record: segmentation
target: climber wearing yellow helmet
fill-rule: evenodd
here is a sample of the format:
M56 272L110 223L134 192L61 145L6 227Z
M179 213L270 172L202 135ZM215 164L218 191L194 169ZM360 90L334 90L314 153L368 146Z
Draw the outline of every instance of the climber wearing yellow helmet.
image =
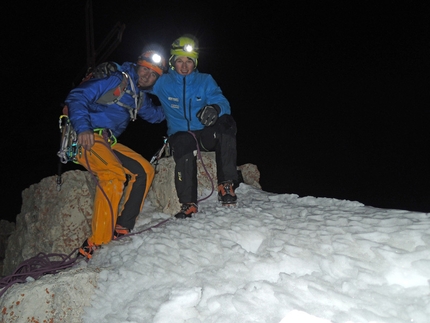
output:
M199 54L198 40L190 35L185 35L176 39L171 46L169 63L170 67L169 71L161 76L153 88L153 93L158 96L165 114L168 128L168 139L176 165L175 170L175 184L179 200L182 205L181 210L174 216L178 218L188 218L198 211L197 202L197 177L196 146L198 141L199 149L205 151L215 151L216 155L218 188L218 198L221 203L228 206L235 205L237 201L235 187L238 183L236 140L236 123L232 116L229 102L222 93L220 88L210 74L200 73L197 69Z

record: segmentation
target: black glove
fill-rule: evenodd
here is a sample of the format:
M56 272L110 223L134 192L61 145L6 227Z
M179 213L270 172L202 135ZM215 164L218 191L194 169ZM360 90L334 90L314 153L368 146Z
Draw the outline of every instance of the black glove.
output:
M204 126L211 126L215 124L218 118L220 111L220 109L218 105L214 104L213 105L209 105L204 107L197 113L197 117Z

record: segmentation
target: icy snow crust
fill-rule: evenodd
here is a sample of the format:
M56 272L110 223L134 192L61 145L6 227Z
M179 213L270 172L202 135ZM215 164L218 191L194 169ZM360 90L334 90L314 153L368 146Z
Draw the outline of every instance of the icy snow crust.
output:
M171 219L162 226L110 243L97 252L89 263L81 262L80 266L102 269L91 306L85 309L83 321L88 323L99 322L170 322L242 322L282 323L293 322L387 322L391 323L428 322L430 315L429 279L430 275L430 222L428 214L398 210L387 210L365 206L358 202L324 198L306 197L300 198L296 195L268 193L243 184L236 190L240 203L235 209L219 206L215 195L200 203L197 217L187 220ZM139 232L170 217L147 205L140 216L134 232Z

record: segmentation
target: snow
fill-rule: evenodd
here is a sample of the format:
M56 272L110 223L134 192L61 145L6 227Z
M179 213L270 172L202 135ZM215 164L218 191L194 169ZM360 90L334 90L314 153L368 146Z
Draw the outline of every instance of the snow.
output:
M193 219L177 220L159 211L147 202L131 236L112 242L98 250L89 262L82 261L77 265L101 269L99 282L90 306L85 309L83 322L100 322L209 323L213 322L316 323L412 322L419 323L430 322L430 214L401 210L383 209L366 206L358 202L326 198L302 197L292 194L278 194L266 192L242 183L236 191L240 202L236 208L226 208L218 204L216 194L207 193L210 197L199 203L199 211Z

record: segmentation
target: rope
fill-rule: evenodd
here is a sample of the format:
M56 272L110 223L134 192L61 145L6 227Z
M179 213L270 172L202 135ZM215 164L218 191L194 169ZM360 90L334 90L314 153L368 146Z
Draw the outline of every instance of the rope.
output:
M164 224L172 219L171 217L168 218L150 227L144 229L140 231L132 233L129 233L125 235L120 236L116 238L115 237L115 241L123 238L128 237L135 235L140 234L146 231L148 231L154 228L156 228Z
M197 201L198 203L207 199L213 194L214 190L214 185L213 180L208 171L203 161L198 141L194 133L190 131L187 132L190 133L192 135L196 142L197 152L198 157L200 160L205 171L205 172L209 179L211 183L211 189L212 187L211 193L207 196Z
M22 262L11 275L4 277L0 281L0 288L4 288L0 292L0 297L6 292L9 287L16 283L23 283L27 282L27 278L31 277L35 280L46 274L55 274L61 270L71 267L76 261L78 254L72 259L72 255L76 253L78 247L68 255L54 253L50 254L42 253L42 252L37 255ZM50 258L59 258L62 260L53 260Z
M69 255L53 253L51 254L40 253L37 255L22 262L12 274L1 279L0 282L0 288L4 288L0 292L0 298L14 283L23 283L27 282L27 278L31 277L35 280L46 274L55 274L62 270L73 266L78 258L79 256L79 248L75 248ZM134 235L136 235L160 226L172 219L168 218L152 226L138 232L132 233L114 239L117 240ZM63 260L51 260L51 258L56 258L59 257ZM72 257L76 252L76 255L73 259Z

